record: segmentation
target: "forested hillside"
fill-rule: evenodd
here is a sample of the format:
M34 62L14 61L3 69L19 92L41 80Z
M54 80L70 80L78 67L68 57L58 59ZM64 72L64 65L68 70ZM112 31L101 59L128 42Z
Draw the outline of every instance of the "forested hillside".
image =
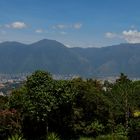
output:
M83 76L87 77L100 76L106 77L109 76L117 76L121 71L133 77L140 77L140 44L122 44L114 46L99 48L68 48L62 44L56 41L44 39L38 42L29 45L23 44L16 42L5 42L0 44L0 73L9 73L7 74L15 73L13 74L20 73L30 73L38 69L50 71L53 74L58 74L62 75L67 74L71 74Z

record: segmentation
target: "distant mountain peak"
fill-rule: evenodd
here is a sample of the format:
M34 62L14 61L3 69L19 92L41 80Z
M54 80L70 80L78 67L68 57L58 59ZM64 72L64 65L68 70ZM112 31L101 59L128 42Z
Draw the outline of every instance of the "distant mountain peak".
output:
M46 42L51 41L55 41L57 40L48 39L44 38L46 39L42 39L36 42Z
M43 44L42 43L54 42L61 43L55 40L49 39L43 39L41 40L40 40L36 42L32 43L35 44L41 44L39 43Z
M25 73L32 72L38 69L47 70L53 74L73 74L89 76L110 76L117 75L122 72L131 76L135 76L140 77L140 44L121 44L107 47L99 48L68 48L61 43L55 40L44 39L39 41L32 44L24 44L17 42L11 41L0 43L0 73Z
M47 39L43 39L41 40L40 40L34 43L30 44L30 46L35 46L42 47L40 46L49 47L61 47L65 48L67 47L63 44L55 40Z

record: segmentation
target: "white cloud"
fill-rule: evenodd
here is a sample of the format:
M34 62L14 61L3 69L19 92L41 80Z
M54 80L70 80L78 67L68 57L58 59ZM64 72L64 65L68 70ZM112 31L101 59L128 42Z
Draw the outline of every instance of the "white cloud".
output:
M66 29L80 29L82 27L82 23L77 23L73 24L58 24L51 27L54 29L61 29L59 30Z
M42 29L39 29L35 30L35 32L40 34L44 32Z
M6 24L5 27L9 28L18 29L22 29L27 27L27 25L23 22L17 21L15 22L14 22L10 24Z
M76 29L80 29L82 26L82 24L81 23L77 23L72 26Z
M108 32L106 33L105 34L106 38L110 38L110 39L118 37L117 36L117 34L116 33Z
M127 30L129 31L124 30L122 33L124 39L129 43L140 43L140 32L136 30Z
M140 43L140 31L133 29L129 29L131 30L125 30L120 33L120 34L109 32L105 33L106 38L113 39L122 39L126 41L128 43Z

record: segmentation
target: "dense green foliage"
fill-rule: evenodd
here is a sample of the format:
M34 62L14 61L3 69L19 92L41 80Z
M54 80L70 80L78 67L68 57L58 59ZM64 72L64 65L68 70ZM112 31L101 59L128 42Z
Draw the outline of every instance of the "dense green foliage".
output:
M108 139L126 140L128 136L131 139L139 139L140 127L140 81L132 81L123 74L122 73L115 83L110 83L106 81L102 84L101 81L90 79L84 79L78 78L70 80L54 80L50 74L46 72L42 71L35 71L31 76L27 77L27 81L25 83L20 89L14 90L10 96L0 96L0 139L13 138L22 135L24 139L29 140L43 140L50 139L55 140L62 139L66 140L73 139L79 139L83 140L89 139L102 140Z
M8 138L8 140L25 140L21 137L23 136L20 136L17 134L14 135Z

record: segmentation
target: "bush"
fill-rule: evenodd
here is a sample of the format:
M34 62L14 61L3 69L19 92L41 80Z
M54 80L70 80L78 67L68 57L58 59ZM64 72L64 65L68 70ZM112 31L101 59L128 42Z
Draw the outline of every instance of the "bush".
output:
M89 135L93 135L96 136L102 133L104 129L104 126L101 124L100 124L97 120L93 122L85 128L85 134Z
M115 128L115 131L116 135L123 136L127 136L127 131L123 125L122 124L118 124Z
M0 139L3 139L10 135L13 135L17 133L20 133L21 129L20 121L20 117L19 113L15 110L14 109L10 110L8 109L4 109L6 110L1 110L0 113Z
M17 134L15 135L14 135L8 138L8 140L24 140L23 137Z
M59 136L55 133L51 132L53 133L49 133L46 140L60 140Z

